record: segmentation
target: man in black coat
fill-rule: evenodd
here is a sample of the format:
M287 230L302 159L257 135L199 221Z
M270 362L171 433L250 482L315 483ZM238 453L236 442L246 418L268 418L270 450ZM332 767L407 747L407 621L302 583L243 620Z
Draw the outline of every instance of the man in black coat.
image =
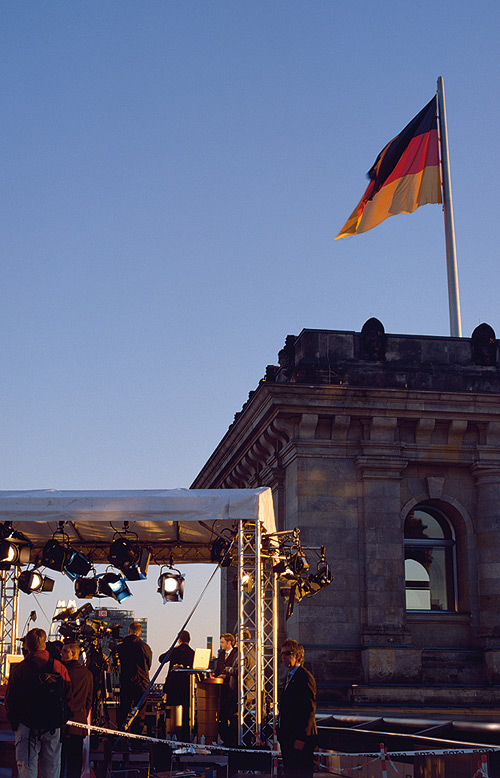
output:
M236 699L236 712L237 710L237 695L233 694L230 684L231 676L230 672L232 668L236 668L237 673L238 652L235 644L235 637L230 633L223 633L220 638L220 648L217 659L216 667L214 671L214 676L219 676L223 678L223 683L221 689L220 704L218 716L218 727L220 736L225 746L235 746L234 729L231 725L232 720L234 716L234 702Z
M195 652L189 645L190 641L190 633L186 630L182 630L179 635L178 644L173 648L169 660L169 669L164 686L164 692L166 696L166 706L182 706L182 725L179 733L183 741L188 741L190 734L189 716L190 710L190 673L180 672L176 668L192 669ZM159 656L160 664L165 657L166 653Z
M118 645L117 651L120 663L120 704L118 710L117 721L119 729L123 729L124 724L130 711L138 702L144 693L149 683L149 671L152 661L152 652L150 646L139 637L141 633L141 623L136 621L130 624L128 636ZM130 728L130 732L137 734L142 734L145 720L145 704L143 704Z
M80 646L76 641L63 644L62 651L62 659L70 677L72 689L72 698L70 719L75 722L86 724L92 706L93 690L93 676L90 670L79 662ZM62 775L66 778L80 778L82 766L82 756L83 742L86 732L83 728L68 726L64 729L62 744Z
M288 670L286 682L280 698L278 736L281 748L285 778L313 778L314 752L317 742L317 730L315 718L316 708L316 683L311 673L303 667L304 649L297 641L289 639L284 642L281 649L282 662Z

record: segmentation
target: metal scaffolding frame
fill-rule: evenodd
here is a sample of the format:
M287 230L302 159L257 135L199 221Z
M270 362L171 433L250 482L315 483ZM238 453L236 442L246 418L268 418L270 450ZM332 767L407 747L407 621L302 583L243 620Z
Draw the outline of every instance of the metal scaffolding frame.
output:
M277 587L272 557L263 551L261 522L240 521L238 527L238 643L239 649L238 698L239 744L253 746L274 744L275 734L274 722L277 711Z
M18 568L13 567L8 570L0 570L0 639L1 643L0 662L1 682L5 683L8 676L9 654L20 654L20 648L17 643L18 631L19 607L19 595L16 578L17 578Z
M260 518L236 519L232 526L237 535L238 549L237 585L238 591L238 639L239 649L238 695L239 743L248 746L263 746L276 745L274 724L277 711L277 652L278 618L277 577L273 571L279 547L273 546L268 526ZM18 643L19 591L17 584L18 566L12 566L10 570L0 570L0 669L3 682L7 678L9 667L9 654L21 653ZM85 543L85 549L92 547L99 551L104 542L99 539L89 538ZM82 541L72 539L74 548L83 548ZM43 533L38 540L39 544L44 543Z

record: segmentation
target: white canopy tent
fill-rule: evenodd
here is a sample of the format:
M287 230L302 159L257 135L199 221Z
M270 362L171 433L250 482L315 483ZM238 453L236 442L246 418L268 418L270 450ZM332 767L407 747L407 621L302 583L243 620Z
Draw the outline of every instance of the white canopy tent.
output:
M123 531L123 522L127 521L129 531L136 532L141 543L152 548L152 559L158 563L168 561L172 552L175 562L210 562L210 544L216 536L230 529L237 529L237 521L258 521L266 533L276 532L271 489L263 487L255 489L193 490L188 489L113 491L68 491L48 490L0 492L0 522L10 522L33 543L33 553L41 549L57 530L61 521L66 522L64 529L74 550L91 553L93 562L106 562L108 549L115 532Z
M106 563L110 545L116 534L135 533L141 546L151 550L151 562L158 563L212 562L211 545L219 536L230 538L237 535L238 587L238 629L240 646L244 646L243 631L250 633L253 659L248 672L243 671L245 657L250 645L240 652L239 697L240 743L248 733L260 743L269 738L269 717L275 715L277 684L276 663L277 607L275 577L272 572L272 558L261 553L263 535L276 532L272 494L268 487L254 489L195 490L73 491L44 490L0 492L0 532L4 523L21 533L32 543L31 560L35 559L49 540L63 530L72 548L87 556L94 564ZM0 572L0 660L5 669L8 648L17 644L17 600L16 569ZM254 585L250 592L243 584L244 573L252 576Z

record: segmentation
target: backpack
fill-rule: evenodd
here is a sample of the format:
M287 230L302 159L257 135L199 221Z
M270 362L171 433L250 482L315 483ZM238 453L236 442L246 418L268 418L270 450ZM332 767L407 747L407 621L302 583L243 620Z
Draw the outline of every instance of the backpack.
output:
M34 679L31 691L31 728L41 734L45 732L53 731L63 726L69 717L64 692L64 680L54 668L54 659L50 658L47 664L40 667L33 661L29 660L35 669Z

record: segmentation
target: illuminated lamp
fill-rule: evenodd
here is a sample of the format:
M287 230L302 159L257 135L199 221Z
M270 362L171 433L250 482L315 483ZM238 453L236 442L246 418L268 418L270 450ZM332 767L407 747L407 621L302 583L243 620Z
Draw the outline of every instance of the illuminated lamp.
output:
M0 569L8 570L12 564L18 566L29 563L32 544L24 534L13 529L10 523L6 522L0 529Z
M180 602L183 600L184 586L184 582L185 576L177 570L174 569L164 573L161 573L158 579L158 592L162 595L164 604L168 602Z
M251 592L254 587L254 577L249 573L244 573L241 578L241 584L244 591L248 593ZM239 588L238 583L238 576L235 576L233 580L233 587L236 591Z
M54 585L54 580L42 575L38 570L26 570L21 572L17 580L18 588L23 592L27 594L35 593L52 592Z

